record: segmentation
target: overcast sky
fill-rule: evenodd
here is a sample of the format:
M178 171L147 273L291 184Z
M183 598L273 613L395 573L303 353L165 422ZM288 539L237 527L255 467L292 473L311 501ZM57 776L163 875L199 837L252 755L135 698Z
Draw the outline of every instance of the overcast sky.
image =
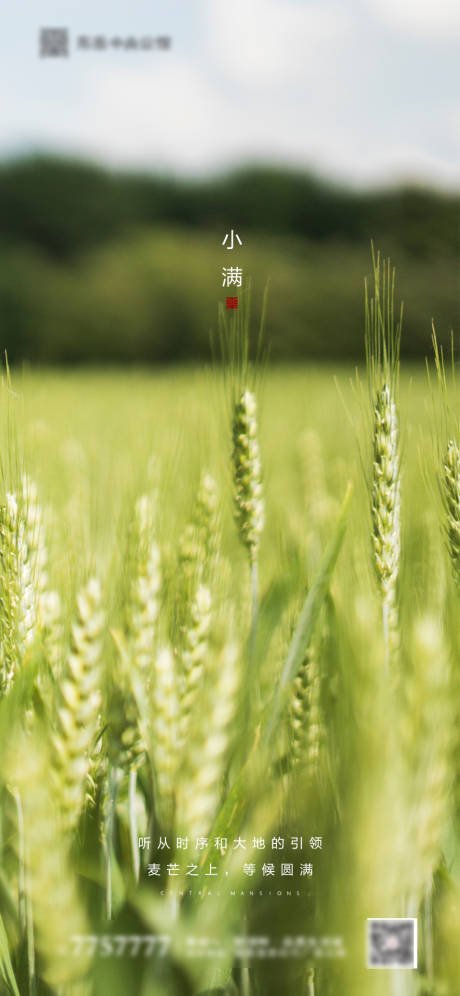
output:
M43 149L89 156L110 164L200 174L250 160L260 160L314 168L330 176L365 184L413 177L451 187L460 185L460 0L164 0L73 0L15 0L3 14L1 38L0 155ZM83 52L75 48L79 34L112 36L172 35L171 51L129 51ZM54 59L39 58L38 29L47 26L67 27L70 32L70 57Z

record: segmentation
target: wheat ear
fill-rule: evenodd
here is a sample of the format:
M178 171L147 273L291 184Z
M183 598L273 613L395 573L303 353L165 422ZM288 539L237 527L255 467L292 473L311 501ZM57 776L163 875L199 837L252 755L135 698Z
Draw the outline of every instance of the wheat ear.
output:
M454 581L460 593L460 448L456 439L451 439L447 445L443 461L443 493L446 511L446 520L445 525Z
M257 560L260 537L264 527L265 513L261 474L261 462L257 431L257 406L254 394L245 389L234 406L232 432L233 440L234 501L235 518L241 540L248 552L251 571L252 603L251 642L252 658L254 655L258 616L258 564Z
M389 386L385 385L378 393L374 409L373 457L371 499L373 552L376 574L382 601L385 641L393 652L398 646L398 623L397 590L399 572L401 540L400 511L400 475L398 445L398 428L396 406Z
M134 666L146 676L150 673L155 642L157 621L159 612L159 599L161 583L160 561L161 563L160 549L154 538L154 514L153 501L149 496L143 495L136 504L136 521L137 543L135 572L131 585L130 600L128 616L128 631L131 658Z
M290 713L292 736L291 740L294 763L303 765L308 779L314 779L318 774L321 754L325 738L325 733L321 702L321 677L318 644L314 641L307 652L294 682Z
M208 650L208 642L211 620L211 594L208 588L199 584L191 606L190 619L183 635L183 642L180 657L181 670L179 687L180 691L179 718L179 749L183 751L186 747L191 718L202 686L205 662Z
M187 525L181 538L179 546L179 568L183 583L185 599L189 595L190 589L196 587L197 582L207 582L213 566L213 561L217 551L217 517L218 497L217 486L211 475L206 471L202 471L194 509L191 520Z
M7 775L14 792L20 800L24 837L24 851L26 880L36 934L37 948L43 960L43 976L46 982L60 991L77 991L78 984L89 970L91 961L84 946L79 958L72 957L73 939L88 933L88 924L77 893L76 883L71 871L69 854L56 817L55 799L49 783L50 758L48 750L38 735L27 735L21 732L16 739L7 761Z
M454 740L454 719L451 694L451 676L450 661L440 620L436 616L426 615L416 622L412 632L410 668L404 684L403 739L408 766L409 796L413 801L413 832L411 838L415 851L410 869L418 879L418 889L421 896L425 883L434 870L441 854L443 829L448 812L451 784L451 767L450 762Z
M32 567L38 615L41 595L48 590L49 585L48 570L48 552L46 543L42 509L38 497L38 491L36 483L24 474L22 485L22 497L24 512L26 538Z
M78 822L85 800L86 785L91 766L91 751L97 732L101 700L101 664L104 615L101 605L101 589L98 580L92 579L77 597L77 619L72 628L72 645L60 688L60 699L57 712L57 727L52 739L54 754L53 772L59 801L64 832L72 831Z
M399 374L399 358L402 315L402 306L399 321L395 325L394 310L394 294L395 272L391 267L389 259L381 265L380 254L375 255L372 248L374 295L370 300L365 284L365 337L367 365L373 416L373 450L370 488L371 498L372 539L375 571L381 599L387 665L399 646L398 581L400 567L401 539L399 432L396 397Z
M157 792L156 801L156 810L161 823L168 827L172 826L175 806L175 779L178 763L178 692L175 659L170 648L165 646L156 654L152 681L150 739L152 751ZM148 741L148 732L143 730L144 736Z
M406 800L409 804L407 827L407 840L411 858L404 870L406 889L407 915L415 915L423 899L425 915L423 919L426 972L431 984L433 973L432 901L433 879L441 858L445 825L448 821L453 783L452 774L452 760L455 741L454 712L452 706L452 685L450 663L440 620L435 616L425 616L416 623L412 636L410 668L404 683L403 734L402 742L407 769Z
M45 657L53 671L57 675L61 660L63 631L62 618L62 606L60 596L56 591L50 590L49 583L48 564L49 560L43 511L39 501L37 484L24 474L22 486L22 497L24 512L25 534L32 572L36 618Z
M5 694L9 691L17 670L23 663L35 637L36 627L35 598L32 569L23 516L15 495L10 493L6 497L6 501L0 510L0 632L1 636L0 649L0 693Z
M189 750L179 789L178 814L178 823L185 828L192 838L201 835L206 835L210 828L219 797L226 756L230 740L230 728L236 712L236 702L240 676L237 661L237 651L235 645L227 644L214 664L215 670L208 689L208 699L206 703L207 722L205 728L201 722L196 721L189 739Z
M108 714L110 732L109 749L112 765L127 770L135 770L140 766L145 755L145 746L139 728L139 716L132 685L133 677L137 679L146 693L151 681L155 652L161 583L160 550L154 538L154 506L151 496L143 496L137 501L132 531L131 558L131 574L127 598L125 622L125 640L113 678L109 699Z
M241 394L234 408L233 423L233 452L235 517L240 537L247 549L251 563L256 561L260 538L264 523L264 506L261 476L261 463L257 432L257 408L255 396L247 390Z
M152 497L144 495L137 502L135 519L137 536L135 573L131 583L130 601L128 615L128 648L130 669L135 672L147 694L150 683L155 651L161 585L160 550L154 535L154 503ZM128 803L131 849L134 877L138 881L140 870L139 852L137 842L137 819L136 812L137 770L145 757L145 744L140 731L139 718L131 688L125 686L121 701L124 718L120 736L120 762L129 768L129 788Z
M302 432L296 447L299 459L307 520L307 549L309 564L316 567L322 548L325 529L329 527L338 510L337 503L329 492L326 477L326 471L320 436L315 429L307 429Z

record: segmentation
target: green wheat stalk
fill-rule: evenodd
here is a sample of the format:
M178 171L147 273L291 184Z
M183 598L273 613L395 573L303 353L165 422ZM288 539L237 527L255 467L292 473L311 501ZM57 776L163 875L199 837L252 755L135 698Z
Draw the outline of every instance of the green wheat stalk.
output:
M400 568L401 542L401 522L399 424L397 401L402 305L399 320L395 324L394 305L395 271L391 269L390 259L381 264L380 255L372 249L374 292L371 298L365 283L365 340L367 365L373 417L373 446L370 489L373 559L378 588L381 600L383 627L388 663L399 647L398 583Z

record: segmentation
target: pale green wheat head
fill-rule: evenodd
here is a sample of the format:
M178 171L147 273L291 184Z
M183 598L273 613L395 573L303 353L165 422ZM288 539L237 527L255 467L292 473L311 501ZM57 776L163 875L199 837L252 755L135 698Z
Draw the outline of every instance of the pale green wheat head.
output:
M155 537L154 523L155 509L153 496L143 495L137 500L130 540L130 572L126 612L126 630L123 641L123 648L112 676L108 700L109 750L113 765L126 769L139 767L145 757L145 745L139 729L139 717L132 684L134 678L140 682L145 694L151 683L153 675L162 579L161 570L161 552Z
M0 691L4 694L9 691L17 670L24 662L28 652L34 641L36 630L35 598L33 572L22 509L14 494L8 493L4 504L0 509L0 638Z
M90 969L91 958L83 947L80 957L74 957L72 938L88 933L89 925L78 894L75 877L71 867L69 850L63 837L56 810L56 800L49 781L50 758L48 749L42 738L35 731L31 736L22 732L15 737L14 748L8 754L7 775L22 815L23 824L26 885L31 905L36 946L43 962L43 977L54 991L70 993Z
M136 517L138 542L135 572L131 584L131 595L129 609L129 630L131 651L134 666L145 673L151 669L156 632L156 627L159 611L159 602L161 586L161 560L160 549L154 537L153 522L153 501L147 496L142 496L136 504Z
M25 537L31 565L37 625L45 657L56 676L61 663L63 627L61 598L56 590L50 590L49 583L48 564L49 560L43 511L39 501L37 484L24 474L22 484L22 499L24 514Z
M189 741L186 762L183 769L178 790L178 823L191 837L205 835L209 832L219 799L226 758L230 743L231 725L235 716L240 675L236 646L229 643L212 662L212 676L202 703L206 721L195 723Z
M307 778L312 779L318 775L325 738L325 728L321 700L321 685L320 652L318 641L314 640L306 653L298 674L294 681L290 709L291 733L291 744L294 762L302 766L306 772Z
M148 731L143 725L142 730L145 741L151 745L155 778L156 792L155 808L163 825L171 826L174 817L175 801L175 781L178 765L178 732L179 698L176 660L169 646L164 646L159 649L155 656L151 695L151 718Z
M84 805L88 777L91 769L91 755L98 728L101 703L102 659L102 648L105 617L103 610L100 583L93 578L77 597L77 618L72 627L72 644L65 672L61 680L57 715L56 730L53 736L53 772L61 813L63 830L68 833L76 827Z
M374 560L378 582L385 599L393 599L398 578L400 559L400 472L398 448L398 429L396 407L387 384L378 393L374 409L373 460L371 500Z
M196 595L197 586L202 583L208 585L215 566L218 548L218 530L217 521L218 499L217 485L209 473L202 471L192 516L187 524L179 542L178 565L179 584L177 595L178 603L177 607L179 627L188 627L191 605Z
M386 644L389 652L395 650L398 644L398 608L397 588L400 565L401 540L399 433L397 399L402 308L396 324L394 312L395 271L391 267L389 259L382 263L379 255L372 251L374 294L369 298L367 282L365 288L365 335L367 366L373 419L372 436L372 459L370 483L373 557L377 581L381 596Z
M407 835L407 844L411 851L411 859L405 870L408 895L421 898L424 886L436 870L442 854L444 828L449 814L453 776L452 759L454 744L454 718L450 659L443 625L437 616L426 614L415 622L412 629L410 647L410 658L402 685L402 746L407 782L404 804L408 806L408 815L404 819Z
M179 692L180 697L179 706L179 735L180 749L185 750L191 721L195 708L199 703L199 697L203 687L206 661L209 650L209 637L211 625L211 614L212 602L210 590L206 586L199 584L190 608L189 618L183 634L180 657Z
M443 493L446 512L445 527L454 580L460 592L460 448L456 439L450 439L447 445L443 461Z
M261 474L261 461L257 433L257 406L254 394L246 389L240 396L234 407L233 422L233 457L235 517L240 537L248 551L251 562L256 561L260 538L264 524L264 504Z

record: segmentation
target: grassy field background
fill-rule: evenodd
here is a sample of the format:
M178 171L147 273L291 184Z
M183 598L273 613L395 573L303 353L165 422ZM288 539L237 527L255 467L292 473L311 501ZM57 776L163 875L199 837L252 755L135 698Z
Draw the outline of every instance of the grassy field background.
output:
M175 368L148 372L93 372L43 371L15 375L13 406L18 413L27 463L44 499L62 512L75 495L76 483L85 488L88 552L101 566L114 541L117 520L126 500L131 501L158 475L166 501L159 500L167 534L186 522L203 467L219 481L224 527L224 541L231 556L244 561L244 551L234 544L228 394L221 374L197 368ZM261 384L260 432L268 521L260 556L268 577L279 570L278 558L308 530L308 487L314 492L314 476L309 483L308 454L302 450L302 437L307 429L317 433L325 486L338 503L349 480L354 484L354 501L364 541L367 534L362 516L366 502L363 423L368 400L365 370L360 371L360 387L354 366L300 364L269 368ZM402 374L402 438L404 457L405 512L411 530L416 530L436 504L436 487L428 487L425 479L436 439L432 399L424 367L407 365Z

